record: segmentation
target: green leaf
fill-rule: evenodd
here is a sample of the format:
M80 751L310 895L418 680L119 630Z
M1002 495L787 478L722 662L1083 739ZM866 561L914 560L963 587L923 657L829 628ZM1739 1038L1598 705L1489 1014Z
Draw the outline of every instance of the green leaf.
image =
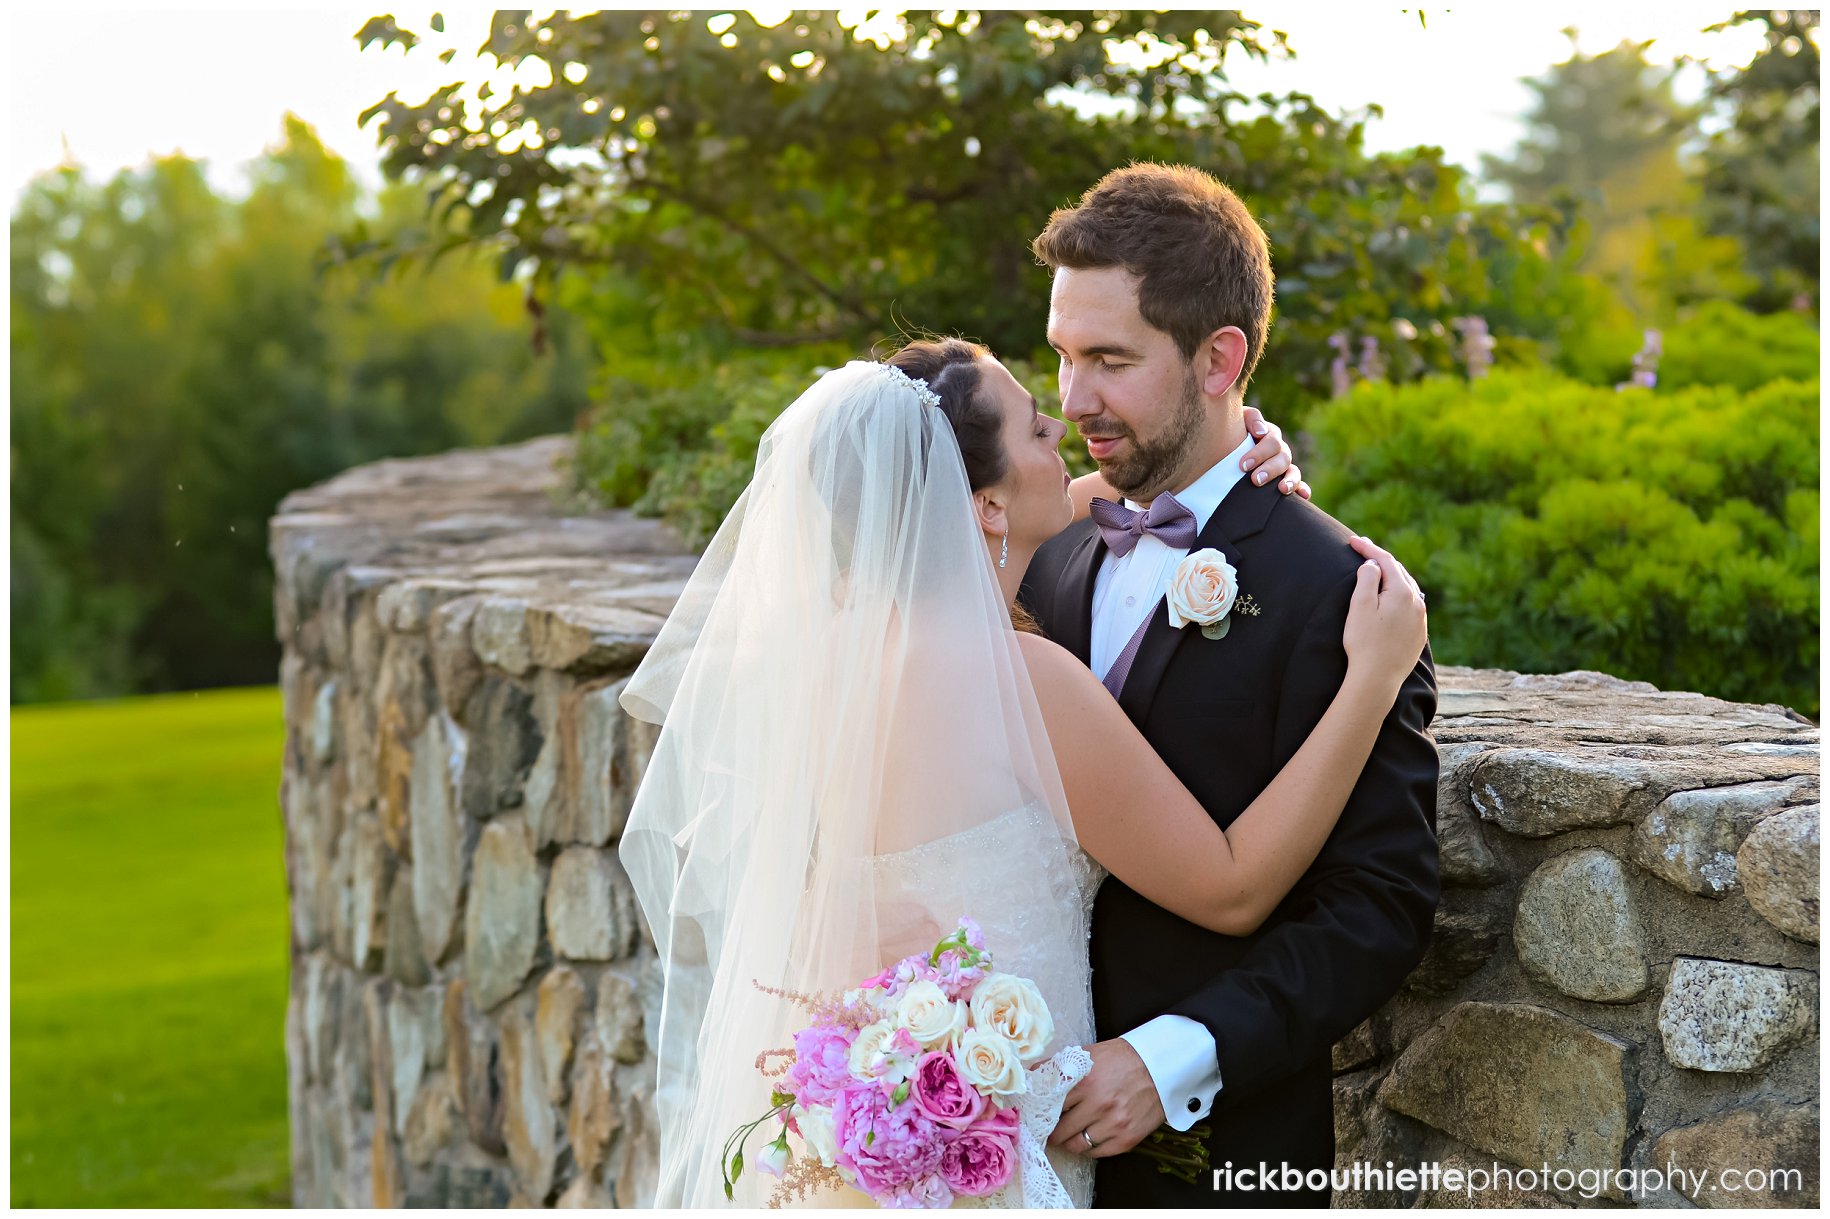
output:
M361 49L365 49L372 43L378 41L385 47L398 43L409 50L420 41L414 33L399 28L392 14L370 18L355 35Z
M391 91L385 98L359 113L357 120L359 128L366 126L370 119L383 110L388 108L397 101L397 94Z
M442 13L435 12L431 15L429 23L430 27L434 32L443 33L445 29L445 25Z

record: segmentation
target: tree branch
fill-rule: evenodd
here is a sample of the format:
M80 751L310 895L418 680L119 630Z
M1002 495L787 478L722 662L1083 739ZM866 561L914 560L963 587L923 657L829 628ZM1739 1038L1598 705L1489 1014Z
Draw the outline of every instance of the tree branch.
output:
M871 326L881 326L878 314L837 288L827 283L771 240L751 227L732 217L707 200L683 189L651 178L631 181L631 187L644 187L657 194L674 200L720 224L761 251L857 320Z

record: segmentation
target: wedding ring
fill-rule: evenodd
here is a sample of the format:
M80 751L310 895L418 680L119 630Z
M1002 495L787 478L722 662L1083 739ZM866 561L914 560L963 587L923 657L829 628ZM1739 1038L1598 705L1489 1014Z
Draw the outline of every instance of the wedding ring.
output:
M1091 1150L1098 1145L1092 1137L1089 1130L1082 1130L1082 1137L1085 1141L1088 1149Z

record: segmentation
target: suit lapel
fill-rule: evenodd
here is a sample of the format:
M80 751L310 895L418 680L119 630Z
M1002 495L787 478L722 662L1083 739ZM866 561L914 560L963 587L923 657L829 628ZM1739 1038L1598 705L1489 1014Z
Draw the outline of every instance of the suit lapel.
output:
M1077 543L1063 566L1057 587L1058 622L1049 623L1055 641L1090 666L1091 613L1096 574L1107 550L1099 531L1088 522L1087 534Z
M1233 487L1210 518L1191 551L1207 548L1219 550L1239 575L1242 583L1248 578L1241 560L1238 543L1262 530L1282 494L1272 486L1257 486L1243 479ZM1180 629L1170 626L1166 601L1159 599L1132 667L1121 691L1120 706L1141 730L1169 664L1189 634L1199 636L1199 630L1191 625ZM1224 642L1201 640L1205 646L1219 646Z

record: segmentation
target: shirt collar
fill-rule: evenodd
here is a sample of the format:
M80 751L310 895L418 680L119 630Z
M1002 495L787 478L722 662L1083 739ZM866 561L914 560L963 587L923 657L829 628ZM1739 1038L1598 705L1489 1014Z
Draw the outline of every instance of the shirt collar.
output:
M1176 500L1193 513L1196 519L1197 532L1205 530L1207 523L1227 495L1244 476L1239 463L1251 449L1255 442L1249 433L1239 446L1187 486L1173 491ZM1124 505L1134 510L1141 510L1143 506L1127 498Z

